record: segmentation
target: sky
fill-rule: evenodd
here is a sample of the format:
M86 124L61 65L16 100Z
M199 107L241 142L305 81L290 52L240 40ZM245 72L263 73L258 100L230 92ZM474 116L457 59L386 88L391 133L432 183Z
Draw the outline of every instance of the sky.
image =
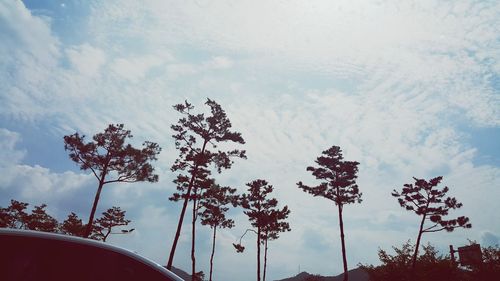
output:
M377 249L388 249L416 239L419 217L401 208L390 192L412 182L412 177L428 179L443 175L443 183L464 206L450 215L467 215L473 228L426 234L422 238L445 253L448 245L463 246L474 240L486 246L500 243L500 3L496 1L391 1L387 0L313 1L247 1L81 0L67 1L45 0L0 0L0 201L0 206L6 207L12 198L35 205L46 203L48 212L62 221L71 211L87 219L98 184L94 177L71 161L64 149L63 136L77 132L91 137L113 123L123 123L133 134L132 144L139 146L146 140L159 143L163 150L154 165L160 178L158 183L112 184L104 188L97 212L120 205L136 230L131 235L114 235L108 242L126 248L165 265L182 204L167 201L175 189L170 168L177 156L170 127L180 117L171 106L187 99L200 112L206 110L204 103L208 97L222 105L237 132L241 132L246 144L236 147L247 151L248 160L237 160L231 169L215 175L217 182L245 191L245 183L259 178L269 181L281 206L289 205L291 230L269 245L268 280L274 280L296 275L298 271L335 276L343 271L337 209L329 200L313 197L296 188L299 181L312 185L318 182L305 170L325 150L333 145L341 146L345 159L360 162L358 182L364 202L344 207L348 267L378 263ZM249 234L242 240L246 252L237 254L232 246L250 225L241 209L228 214L237 222L233 229L219 231L215 258L214 281L255 280L256 262L255 238ZM199 269L208 272L211 233L208 227L198 226L197 259ZM173 264L188 271L190 267L190 225L186 220Z

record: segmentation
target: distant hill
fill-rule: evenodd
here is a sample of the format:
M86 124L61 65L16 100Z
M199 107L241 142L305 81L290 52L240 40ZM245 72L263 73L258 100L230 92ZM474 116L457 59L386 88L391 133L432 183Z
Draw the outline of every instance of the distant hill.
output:
M316 281L342 281L343 279L343 274L341 274L337 276L322 276L310 274L306 272L302 272L295 276L279 280L274 280L277 281L308 281L308 279ZM370 280L367 272L360 268L355 268L357 269L350 270L348 273L349 277L349 281L368 281ZM312 279L312 277L317 277L317 279Z
M319 279L311 279L311 281L343 281L343 274L336 276L322 276L310 274L306 272L302 272L295 276L279 280L274 281L308 281L308 277L316 277ZM357 268L349 271L349 281L370 281L369 277L367 272L360 268ZM177 268L173 266L171 271L181 278L185 280L191 280L191 275L185 271L181 269Z

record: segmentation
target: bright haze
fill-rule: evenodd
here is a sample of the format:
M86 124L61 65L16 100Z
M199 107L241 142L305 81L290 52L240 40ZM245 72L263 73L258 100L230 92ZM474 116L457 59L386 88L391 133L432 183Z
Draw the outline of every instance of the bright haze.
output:
M358 183L364 202L345 206L343 213L349 269L361 264L378 264L377 248L389 249L417 236L419 219L399 206L391 191L413 181L412 177L428 179L443 175L443 183L464 206L450 215L468 215L473 228L424 235L423 243L431 242L445 254L449 245L462 246L474 240L485 246L497 244L500 238L500 24L500 1L216 1L112 0L100 1L28 1L0 0L0 206L6 207L12 198L32 205L48 204L47 212L62 221L71 211L87 219L98 183L89 172L81 171L64 150L63 136L77 132L91 137L113 123L124 123L132 132L134 146L147 140L157 142L163 149L155 166L160 178L158 183L111 184L103 188L98 214L115 205L125 209L135 231L129 235L113 235L108 241L165 264L167 260L182 204L168 201L175 188L170 167L177 156L170 127L180 117L171 106L187 99L198 112L206 109L203 103L209 98L221 104L236 131L241 132L246 144L236 147L247 150L248 160L236 160L232 169L214 175L217 182L245 191L245 183L262 177L275 186L274 196L291 210L289 219L292 230L269 244L268 281L296 275L298 270L325 275L336 275L343 272L337 210L331 201L304 193L295 185L299 180L311 186L318 183L306 169L325 150L335 144L341 147L345 159L360 162ZM234 210L228 215L236 220L236 228L218 231L214 279L222 281L256 280L255 235L249 234L242 240L246 252L237 254L232 245L250 225L241 210ZM198 269L208 272L211 233L209 227L199 226L197 238ZM174 264L186 270L190 268L190 218L187 214Z

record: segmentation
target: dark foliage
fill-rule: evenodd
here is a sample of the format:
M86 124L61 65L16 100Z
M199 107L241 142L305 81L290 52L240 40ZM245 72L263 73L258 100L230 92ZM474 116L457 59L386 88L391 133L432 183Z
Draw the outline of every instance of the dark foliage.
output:
M105 184L117 182L125 182L130 183L143 181L154 182L158 181L158 175L154 174L154 169L150 162L156 160L161 149L156 143L145 141L142 149L138 149L129 144L125 143L127 139L132 138L132 134L129 130L125 130L123 124L110 124L104 131L93 136L93 141L85 142L85 135L80 136L78 133L71 135L64 136L65 148L69 153L70 158L79 165L82 170L90 170L98 181L98 187L87 225L83 236L88 238L91 232L95 214L101 191Z
M264 247L264 260L263 277L263 281L266 281L267 263L268 245L269 241L278 239L281 232L286 232L291 230L289 223L285 221L290 213L287 205L282 210L275 208L268 210L264 215L264 225L261 231L261 240Z
M245 247L238 243L239 244L232 243L234 244L232 244L234 248L235 248L237 253L241 253L244 252L245 248Z
M428 280L453 281L474 281L478 280L487 281L500 280L500 249L498 246L494 247L483 248L483 263L473 267L459 267L457 263L452 261L449 255L444 256L439 254L435 247L429 244L423 247L423 254L419 255L416 262L417 266L416 270L412 269L413 259L414 247L408 240L401 248L393 247L395 254L391 254L384 250L380 249L378 255L382 264L378 266L362 266L369 274L371 281L401 280L402 281L424 281Z
M248 187L248 193L243 194L240 199L240 205L245 209L244 213L248 216L249 220L256 231L251 231L257 233L257 280L261 281L260 272L260 260L261 244L265 244L265 259L263 280L265 280L265 271L267 259L267 242L278 238L280 232L291 231L288 223L284 221L290 213L288 206L285 206L281 209L277 207L278 203L277 199L273 198L268 198L268 196L273 190L273 186L269 185L267 181L260 179L258 179L246 184ZM241 238L239 244L233 244L237 251L238 252L243 252L244 248L241 244ZM249 231L247 230L242 237Z
M28 215L26 224L28 229L32 230L48 232L56 232L58 229L58 222L55 218L51 216L46 213L45 209L47 205L43 204L39 206L35 206L30 215Z
M0 208L0 227L21 229L34 230L48 232L56 232L58 229L58 223L55 218L47 214L45 209L47 205L43 204L39 206L35 206L29 215L26 211L29 204L27 203L11 200L11 205L6 208Z
M454 197L445 197L449 189L446 185L443 189L437 188L443 177L437 177L428 181L421 179L414 178L416 184L405 184L401 192L394 190L391 195L396 197L401 207L416 214L421 217L421 221L415 247L413 256L412 267L415 267L421 238L422 234L432 232L436 232L444 230L450 232L457 228L471 228L468 217L462 216L452 219L445 219L450 210L461 208L463 203L459 203ZM425 227L425 222L430 222L431 226Z
M131 221L125 218L126 211L122 211L119 207L113 207L102 213L102 217L97 219L94 224L93 231L91 237L92 239L99 240L106 242L106 240L110 234L128 234L135 229L123 229L118 232L112 232L113 228L123 226L127 226Z
M499 244L495 246L491 246L482 248L483 263L475 266L471 266L470 268L472 271L471 276L477 280L492 281L496 280L500 280L500 249Z
M342 214L344 204L361 203L361 196L362 196L356 183L358 168L359 163L354 161L344 161L340 147L333 146L327 150L322 152L322 156L318 157L315 162L320 166L318 167L307 166L307 171L311 171L316 178L321 181L319 185L315 186L310 186L306 185L301 182L297 183L298 187L304 191L316 196L321 196L335 202L338 208L339 218L339 224L341 240L344 271L344 281L348 281L348 271L344 235L343 218Z
M84 237L84 232L86 227L78 216L72 212L68 215L67 219L60 223L53 217L47 214L45 210L46 204L34 207L30 215L25 211L30 204L14 200L11 200L11 205L6 208L0 207L0 227L31 230L58 233L80 237ZM113 228L128 225L130 220L125 219L125 212L118 207L112 207L102 214L103 216L94 221L93 228L89 238L106 242L107 237L111 234L126 234L130 233L135 229L123 229L119 232L112 232Z
M68 216L66 220L60 225L59 231L62 233L69 235L81 237L83 236L85 230L85 226L82 221L75 213L71 212Z
M0 227L10 228L25 229L27 228L28 215L25 210L27 209L28 203L20 202L15 200L11 200L11 205L6 208L0 208Z
M210 259L210 266L209 281L212 281L213 269L213 262L215 251L216 236L218 228L230 228L234 227L234 220L226 218L226 213L229 209L228 205L232 204L235 208L238 203L239 196L235 195L236 189L228 187L224 187L214 184L204 192L199 203L200 208L201 224L204 225L208 225L213 229L212 248Z
M171 269L188 202L192 200L192 247L191 251L192 267L192 276L196 275L195 266L195 234L196 220L200 209L198 202L202 193L213 185L214 181L210 176L212 167L220 173L224 169L230 169L233 163L233 158L246 158L245 151L236 149L227 151L215 150L220 143L232 142L241 144L245 143L240 133L231 131L231 123L222 107L213 100L208 99L205 103L210 109L210 113L207 117L204 113L195 114L191 112L195 107L186 101L182 104L174 105L174 109L183 115L176 124L170 126L174 132L175 147L179 150L179 156L171 167L172 172L179 173L174 181L177 187L177 192L173 194L170 200L184 202L182 207L167 266Z
M360 203L362 194L359 189L356 183L358 168L359 163L354 161L344 161L340 147L336 146L333 146L327 150L322 152L322 156L318 157L315 162L320 166L318 167L307 166L307 171L311 171L313 176L322 181L319 185L310 187L301 182L297 183L298 187L314 196L320 196L328 199L334 201L336 205L341 206L352 203Z

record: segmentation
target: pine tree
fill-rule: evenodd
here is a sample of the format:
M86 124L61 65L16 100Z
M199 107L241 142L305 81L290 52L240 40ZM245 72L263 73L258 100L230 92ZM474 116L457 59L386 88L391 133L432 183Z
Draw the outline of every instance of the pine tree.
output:
M215 251L217 228L230 228L234 227L234 220L227 218L226 213L229 209L228 205L237 206L239 196L235 195L236 189L228 187L225 187L215 184L206 190L201 198L200 205L201 209L199 214L201 217L201 224L210 226L213 230L212 245L210 260L210 266L209 281L212 281L213 271L213 263Z
M131 221L125 218L126 211L122 210L118 207L113 206L113 207L102 213L102 217L97 219L94 224L92 235L90 236L92 239L99 240L105 242L110 234L127 234L131 233L134 229L123 229L119 232L112 232L113 228L123 226L127 226Z
M258 179L246 184L248 187L248 193L243 194L240 199L240 205L245 209L244 213L248 216L249 220L256 231L251 230L257 234L257 280L261 281L261 245L263 242L266 246L266 254L267 252L267 240L273 237L277 238L277 234L281 230L285 231L289 230L288 223L282 221L286 219L290 212L287 205L281 209L277 208L278 202L276 198L268 198L268 196L273 190L273 186L269 184L266 180ZM237 252L242 252L245 248L239 244L233 244L237 250ZM242 237L247 233L246 231Z
M28 229L32 230L48 232L57 232L58 228L58 221L53 217L47 214L45 210L47 206L45 203L39 206L35 206L30 215L28 215L26 224Z
M322 156L317 157L316 163L319 167L308 166L306 171L310 171L317 179L322 181L319 185L311 187L306 185L301 182L297 183L298 187L314 196L320 196L328 199L334 202L338 206L339 223L344 271L343 280L348 281L348 272L344 232L343 217L343 209L344 205L354 203L360 203L362 194L359 191L356 181L359 163L354 161L344 161L340 147L333 146L327 150L322 152Z
M85 230L85 226L80 218L73 212L71 212L68 216L66 220L65 219L61 225L60 223L60 226L59 231L64 234L81 237L83 236Z
M11 228L23 229L27 229L28 213L26 212L27 206L30 204L11 199L11 203L9 207L5 208L0 208L0 227Z
M142 149L138 149L129 144L124 144L127 139L132 138L132 133L128 130L124 130L124 124L118 124L116 125L110 124L103 133L99 133L93 136L93 141L85 142L85 135L80 136L78 133L71 135L64 136L65 150L69 151L69 155L72 160L79 165L81 170L90 170L98 181L98 187L83 237L89 237L92 231L95 214L102 189L105 184L120 182L129 183L145 181L152 182L158 182L158 175L154 174L154 169L150 162L156 160L161 149L156 143L145 141Z
M450 210L457 209L462 207L462 203L460 203L453 197L444 198L449 189L446 185L443 189L436 188L442 180L441 176L428 180L414 178L416 184L405 184L400 193L394 189L391 195L397 198L401 207L418 215L421 219L412 261L412 268L415 269L421 237L425 233L437 232L444 230L451 232L456 228L471 228L468 217L462 216L452 219L447 220L443 218L447 216ZM432 222L430 227L423 227L427 221Z
M288 221L287 223L285 220L291 212L286 205L283 209L272 209L265 213L265 225L262 231L262 237L261 239L264 246L264 253L263 276L263 281L266 281L267 257L268 251L268 242L273 240L277 240L281 232L291 231Z
M196 220L199 208L198 203L199 197L202 192L213 184L213 179L210 178L211 172L210 168L214 166L219 173L224 169L230 169L233 163L232 158L246 158L245 151L236 149L227 151L210 151L211 148L215 149L219 143L231 142L245 144L240 133L230 131L232 125L221 106L213 100L208 99L205 103L210 109L210 115L191 113L194 108L189 102L175 105L174 109L184 116L175 124L170 127L176 132L173 136L176 147L179 151L179 156L174 163L171 170L179 173L175 181L178 191L169 200L178 201L183 201L183 204L168 261L167 268L171 269L187 206L189 201L193 201L192 216L192 247L191 251L192 267L192 276L196 276L195 265L195 233Z

